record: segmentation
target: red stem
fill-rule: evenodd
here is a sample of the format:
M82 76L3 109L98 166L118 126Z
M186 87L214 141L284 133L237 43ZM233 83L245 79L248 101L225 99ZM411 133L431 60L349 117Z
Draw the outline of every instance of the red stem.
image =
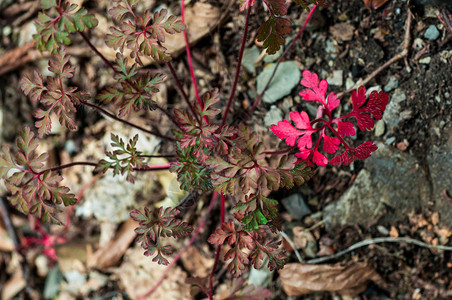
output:
M236 72L230 96L228 100L226 108L224 112L221 124L219 128L221 129L225 123L233 100L235 95L237 85L241 67L243 55L247 38L248 27L250 14L251 10L251 7L247 9L247 11L245 21L244 33L243 34L241 46L239 54L237 68L236 67Z
M192 60L189 43L187 34L187 30L184 30L183 33L186 46L187 57L188 61L190 74L192 82L194 88L197 101L200 107L203 108L203 105L200 97L199 94L197 86L196 79L194 72ZM185 0L181 0L181 18L182 22L186 27L185 22Z
M80 102L85 105L95 109L99 111L103 114L115 120L123 123L127 125L135 128L158 137L169 141L174 141L174 139L170 137L165 136L155 131L149 130L125 120L118 117L99 106L95 104L84 101Z
M207 221L209 215L216 201L218 195L216 191L213 193L211 201L207 210L207 214L206 215L199 225L195 232L188 243L184 248L173 260L167 267L157 283L145 294L137 298L139 299L137 300L141 300L146 298L153 294L155 291L161 284L166 277L171 268L174 266L181 257L188 249L194 242L198 236L200 232L204 227Z
M172 62L167 62L167 65L175 81L179 91L190 109L192 113L196 119L199 124L200 122L198 116L194 110L194 109L188 98L187 94L186 94L178 77L171 63Z
M278 59L274 70L270 78L264 88L262 92L259 94L250 110L247 117L245 117L245 121L252 115L255 109L261 100L263 96L268 88L276 72L279 65L284 57L293 46L295 43L301 36L304 31L306 26L317 6L318 5L314 5L309 13L305 22L303 26L291 42L287 47L283 53Z
M208 298L209 300L213 300L213 278L219 261L219 257L221 248L221 244L217 245L214 263L211 273L209 277L209 293ZM225 221L225 195L221 193L221 210L220 214L221 214L220 220L220 224L224 223Z

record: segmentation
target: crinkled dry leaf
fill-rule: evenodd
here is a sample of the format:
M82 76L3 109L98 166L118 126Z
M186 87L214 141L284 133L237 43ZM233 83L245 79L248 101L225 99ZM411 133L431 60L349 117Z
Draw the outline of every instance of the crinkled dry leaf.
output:
M121 227L115 238L105 245L97 250L93 255L92 259L88 259L90 266L99 269L104 269L116 265L119 261L128 248L131 242L135 239L136 235L134 229L139 226L138 222L131 219L128 219Z
M339 264L331 265L316 265L297 263L288 264L279 272L284 290L289 297L297 296L309 294L315 292L323 291L336 292L342 295L347 295L354 296L359 294L365 290L369 281L373 281L378 284L382 282L380 277L375 270L366 264L357 262L358 263L351 263L345 266Z
M364 0L364 2L365 6L369 9L373 9L375 10L379 8L385 4L389 0Z
M190 273L192 276L199 277L207 277L210 273L212 267L214 263L214 259L206 257L201 251L193 246L188 248L186 252L183 253L181 259L184 266Z

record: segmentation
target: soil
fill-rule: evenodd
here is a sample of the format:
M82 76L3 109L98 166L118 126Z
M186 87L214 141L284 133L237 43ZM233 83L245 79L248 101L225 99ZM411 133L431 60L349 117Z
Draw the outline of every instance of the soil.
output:
M425 180L433 186L437 174L433 174L428 159L429 153L435 149L452 149L452 80L452 28L446 29L435 14L447 14L447 9L440 6L432 7L413 4L409 6L414 15L410 33L409 56L396 62L377 74L366 86L384 88L392 77L398 81L397 86L388 91L388 95L404 94L407 100L401 101L396 116L406 115L391 125L387 124L384 135L375 136L373 131L360 134L354 143L370 140L387 144L416 158L426 175ZM376 11L367 9L362 0L327 1L330 7L318 9L301 39L287 55L285 60L295 60L300 67L317 73L323 78L331 76L335 70L343 70L343 86L330 86L329 91L344 92L347 78L354 82L367 76L403 50L404 32L408 6L406 1L389 1ZM386 243L361 248L332 261L344 264L354 261L367 262L381 277L383 283L372 283L356 299L448 299L452 298L451 252L425 248L405 243ZM235 2L231 7L221 1L190 1L191 3L206 2L220 7L226 21L192 46L195 67L201 91L220 86L221 100L227 102L233 78L243 30L244 13L240 12ZM446 220L436 221L439 205L414 206L410 215L401 214L395 220L370 220L369 226L317 227L312 233L318 245L326 245L338 252L362 240L384 236L408 236L429 243L438 243L440 230L451 230ZM330 203L337 201L353 183L359 171L365 167L364 162L355 162L352 167L334 168L318 168L313 178L306 186L290 191L281 191L271 196L278 200L297 191L307 196L311 215L301 220L295 220L281 207L286 230L299 226L307 228L316 224L320 218L314 216ZM45 61L37 60L18 67L0 76L0 119L2 127L0 142L13 143L19 127L33 124L32 112L37 106L22 94L18 84L20 77L36 68L44 69ZM68 155L66 140L74 141L77 150L68 156L75 158L90 143L100 140L111 127L96 112L81 109L77 116L79 129L75 132L58 132L45 141L55 163L64 161ZM80 70L73 81L95 92L109 72L95 56L74 56ZM239 81L237 99L232 107L231 120L237 121L245 118L244 110L252 105L256 82L255 78L266 65L260 62L254 75L242 71ZM3 14L8 5L0 8L0 33L0 54L18 47L17 36L37 14L37 10L17 24ZM120 275L110 270L101 272L108 275L108 283L97 291L79 292L78 297L85 298L109 295L127 298L127 292L118 279ZM78 217L73 220L72 236L87 239L102 233L102 222L92 217ZM290 111L309 109L300 100L298 87L288 96L274 104L287 116ZM248 48L256 44L257 30L267 16L258 2L250 19ZM166 131L171 124L161 116L155 117L151 111L132 115L135 121ZM35 278L31 287L35 296L42 293L46 276L37 275L36 255L27 255L31 277ZM193 98L193 92L184 53L172 61L185 87ZM262 103L249 121L259 133L269 133L262 120L273 105ZM168 80L162 98L168 107L183 107L183 102L174 86ZM272 299L287 299L276 272L269 287L272 292ZM288 14L297 26L293 26L294 32L301 26L304 14L300 17L300 8L291 5ZM296 299L338 299L333 292L318 292ZM203 256L212 259L215 253L213 248L198 241L195 245ZM14 256L14 251L0 252L0 269L5 269ZM27 219L9 207L15 226L27 227ZM440 36L434 40L425 39L424 33L431 24L439 28ZM106 2L101 0L97 5L85 0L91 11L102 13ZM205 206L191 207L188 214L205 213L208 198L199 201ZM180 12L177 1L165 1L166 6L176 15ZM12 281L14 270L0 276L0 286ZM217 279L224 284L231 281L223 267ZM163 201L162 182L150 189ZM450 202L450 189L444 191L444 197L436 201ZM212 230L218 222L214 217L208 220L208 230ZM144 5L154 8L158 6L159 1L145 1ZM167 71L164 66L154 64L145 68ZM168 153L173 150L172 145L162 145L162 152ZM265 143L276 146L277 141L266 136ZM80 172L73 176L81 180L73 185L80 188L82 180ZM179 265L181 273L191 269L184 264ZM294 252L290 252L290 262L297 262ZM198 240L205 240L209 233L204 231ZM26 11L19 11L15 18L25 15ZM352 26L345 28L336 25L344 23ZM0 188L2 198L7 194ZM22 291L17 297L25 297ZM213 215L219 215L215 209Z

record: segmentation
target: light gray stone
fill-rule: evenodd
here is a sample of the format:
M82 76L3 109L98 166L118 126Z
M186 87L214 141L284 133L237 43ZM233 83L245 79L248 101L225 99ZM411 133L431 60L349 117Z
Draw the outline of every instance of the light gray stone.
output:
M285 208L290 214L292 216L297 219L300 219L307 215L309 215L311 212L309 208L305 202L302 195L298 193L289 196L281 200L282 204Z
M378 150L366 161L365 168L361 170L352 186L335 202L325 207L323 217L328 226L337 226L357 224L365 226L379 219L395 221L405 218L406 214L420 207L428 201L430 189L426 179L426 175L416 159L409 154L394 150L380 143Z
M434 25L430 25L424 33L424 37L428 39L429 40L433 41L439 38L440 33L436 26Z

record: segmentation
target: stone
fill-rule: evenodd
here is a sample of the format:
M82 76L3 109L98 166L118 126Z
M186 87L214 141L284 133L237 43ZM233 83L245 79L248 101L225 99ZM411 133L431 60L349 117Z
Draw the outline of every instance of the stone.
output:
M407 214L427 203L430 190L426 178L426 174L419 164L416 158L406 153L395 150L382 144L378 144L379 149L365 162L365 168L360 171L354 183L337 201L326 206L323 212L323 218L327 226L338 226L358 224L365 226L382 218L382 222L402 220Z
M384 134L385 129L385 125L383 120L378 120L375 124L375 130L374 135L376 136L380 136Z
M393 76L391 76L388 81L386 85L383 88L384 91L388 93L389 92L397 88L398 88L398 81L397 77Z
M431 60L431 57L429 56L425 57L424 57L420 59L419 58L419 63L424 64L430 64Z
M245 49L243 55L242 60L242 64L243 66L248 72L253 73L255 72L255 63L258 59L260 55L260 53L259 49L255 46L253 46L253 47Z
M341 70L334 70L332 76L327 78L326 81L327 79L328 84L336 86L340 86L339 87L343 85L343 71Z
M278 108L274 106L271 107L271 108L266 114L264 118L264 123L266 127L268 127L274 124L275 124L283 119L283 112Z
M311 212L309 208L305 202L302 195L298 193L289 196L281 200L282 204L292 217L297 218L295 219L300 219L307 215L311 214Z
M406 100L406 94L401 91L400 89L396 89L393 93L387 106L383 116L383 119L386 124L390 126L397 127L399 123L400 119L400 103Z
M435 25L430 25L424 33L424 37L431 41L435 41L440 36L440 32L439 31Z
M301 77L301 72L299 68L294 61L286 61L280 64L266 92L263 97L263 101L267 103L273 103L287 95L291 93L292 89L299 84ZM257 77L257 93L261 93L271 76L275 68L276 64L268 64L264 69Z

